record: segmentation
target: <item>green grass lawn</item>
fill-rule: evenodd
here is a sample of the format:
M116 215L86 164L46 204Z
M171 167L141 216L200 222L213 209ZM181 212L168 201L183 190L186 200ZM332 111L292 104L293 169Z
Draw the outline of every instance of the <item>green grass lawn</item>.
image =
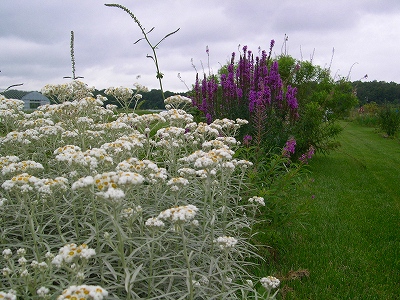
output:
M280 299L400 299L400 141L395 139L388 139L377 133L372 128L362 127L353 123L343 122L344 130L339 139L342 145L340 149L327 156L317 155L310 164L312 183L299 188L284 200L289 210L300 212L279 228L273 229L269 237L279 236L271 241L279 254L276 262L259 271L264 274L268 271L282 279Z

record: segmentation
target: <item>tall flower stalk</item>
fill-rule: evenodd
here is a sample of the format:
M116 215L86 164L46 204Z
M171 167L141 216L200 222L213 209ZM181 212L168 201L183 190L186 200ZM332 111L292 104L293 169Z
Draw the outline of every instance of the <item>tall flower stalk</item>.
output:
M106 6L111 7L115 7L119 8L123 10L130 15L131 18L133 19L140 29L144 37L140 39L135 42L135 44L144 39L150 47L152 51L152 55L147 55L146 57L152 59L155 65L156 69L156 78L158 79L163 99L165 99L164 91L163 89L162 80L164 75L165 74L161 73L157 56L156 50L160 43L168 37L176 33L180 28L176 29L175 31L171 32L166 35L159 41L155 44L153 46L153 44L149 39L148 34L153 31L155 27L152 28L148 31L144 28L137 17L127 8L119 4L105 4Z

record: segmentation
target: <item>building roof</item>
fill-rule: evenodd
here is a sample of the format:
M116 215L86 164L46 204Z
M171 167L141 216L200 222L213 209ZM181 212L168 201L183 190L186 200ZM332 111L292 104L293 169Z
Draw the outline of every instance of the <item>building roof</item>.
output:
M31 92L27 91L13 90L6 90L8 91L3 92L5 91L0 92L2 95L9 99L16 99L21 100L22 97Z
M35 100L46 101L50 101L49 99L40 93L36 91L32 91L34 92L31 92L22 97L21 100Z

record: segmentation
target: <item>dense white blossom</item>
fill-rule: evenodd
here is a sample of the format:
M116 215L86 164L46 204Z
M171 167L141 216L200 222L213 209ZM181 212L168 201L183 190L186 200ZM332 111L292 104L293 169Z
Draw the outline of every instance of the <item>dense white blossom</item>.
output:
M262 206L265 206L264 198L262 197L255 196L248 199L250 200L247 200L251 203L257 203Z
M17 300L16 292L14 290L10 290L7 292L0 292L0 298L6 300Z
M164 211L159 214L158 219L165 220L169 220L174 223L185 222L191 221L195 216L198 210L197 206L191 205L187 205L185 206L180 206L171 208Z
M84 295L85 299L102 300L103 298L108 296L108 292L103 288L100 286L85 285L81 285L77 286L73 285L64 290L60 296L58 296L57 300L72 299L82 299L83 294Z
M67 244L59 249L59 253L53 258L52 263L53 264L57 267L62 267L60 266L64 263L70 263L76 258L88 259L95 255L95 250L90 248L85 244L78 246L74 243L69 243L71 244Z
M44 297L49 294L50 290L48 288L41 286L43 287L41 287L36 291L39 297Z
M264 277L260 279L260 282L263 287L269 290L272 289L279 287L280 283L280 280L278 278L271 276L267 276L269 277Z
M44 168L42 164L34 161L29 160L27 161L15 162L3 167L1 171L3 175L10 173L22 172L38 170L43 170Z
M165 225L163 221L158 218L153 217L148 219L147 219L145 223L146 226L152 228L159 228L164 226Z
M234 238L229 236L221 236L223 237L219 237L213 242L217 243L218 247L222 250L224 250L234 248L238 241Z
M164 104L165 104L167 109L175 109L188 107L192 105L192 99L189 98L184 96L178 95L174 95L169 97L164 100Z

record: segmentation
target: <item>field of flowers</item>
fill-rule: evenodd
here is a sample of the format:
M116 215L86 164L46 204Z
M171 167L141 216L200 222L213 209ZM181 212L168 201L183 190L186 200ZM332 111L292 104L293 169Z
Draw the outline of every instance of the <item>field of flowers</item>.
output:
M244 198L246 172L253 164L249 161L236 159L234 154L240 143L235 138L236 133L246 120L215 119L211 124L193 122L193 117L183 109L189 98L178 96L165 99L167 110L156 114L117 113L115 105L104 106L104 97L93 98L89 91L66 97L60 104L45 105L30 113L22 112L23 102L0 96L0 196L1 224L0 241L3 248L0 260L0 298L11 299L274 299L279 282L275 277L253 278L246 268L257 254L250 241L257 211L264 203L264 199L255 195Z

